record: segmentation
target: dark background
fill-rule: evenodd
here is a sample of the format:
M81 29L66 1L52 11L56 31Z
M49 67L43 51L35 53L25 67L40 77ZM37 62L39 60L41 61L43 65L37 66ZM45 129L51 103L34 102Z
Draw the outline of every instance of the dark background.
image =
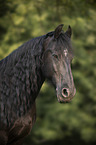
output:
M74 98L71 103L67 104L59 104L56 97L55 91L49 83L45 82L37 99L37 120L32 130L30 135L24 140L24 145L32 145L30 144L39 145L55 145L59 144L60 145L64 144L69 145L79 145L83 144L87 145L91 145L96 143L96 1L94 0L0 0L0 59L2 59L19 46L26 41L31 39L35 37L43 35L50 31L52 31L60 24L64 23L64 32L70 24L73 30L72 41L75 55L74 59L72 63L72 70L75 84L77 92Z

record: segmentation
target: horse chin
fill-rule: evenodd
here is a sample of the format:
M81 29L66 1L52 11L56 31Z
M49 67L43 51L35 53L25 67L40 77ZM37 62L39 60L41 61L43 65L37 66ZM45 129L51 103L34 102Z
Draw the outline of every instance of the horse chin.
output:
M69 103L72 99L73 98L69 98L69 97L65 99L64 100L61 96L57 96L58 102L61 103Z

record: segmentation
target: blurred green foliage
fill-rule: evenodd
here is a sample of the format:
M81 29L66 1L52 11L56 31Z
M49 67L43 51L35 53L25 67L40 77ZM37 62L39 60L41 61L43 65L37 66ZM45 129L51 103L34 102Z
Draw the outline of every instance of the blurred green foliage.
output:
M40 36L54 30L57 25L64 23L64 30L66 30L68 25L71 25L73 32L72 41L74 49L75 56L72 65L72 70L77 91L76 95L72 102L68 104L59 104L57 101L55 91L50 84L46 83L43 86L38 97L37 102L37 120L34 126L30 135L25 140L24 145L31 145L32 143L36 144L52 144L50 145L57 144L64 144L68 145L71 144L78 145L82 143L86 144L91 145L96 143L96 1L94 0L59 0L15 0L17 1L9 0L0 0L0 59L2 59L19 46L26 41L35 37Z

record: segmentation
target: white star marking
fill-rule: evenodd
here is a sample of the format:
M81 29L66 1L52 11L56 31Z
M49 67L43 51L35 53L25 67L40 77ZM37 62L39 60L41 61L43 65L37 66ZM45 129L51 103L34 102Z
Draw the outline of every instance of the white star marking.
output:
M66 48L64 51L65 56L67 56L68 52L68 50Z

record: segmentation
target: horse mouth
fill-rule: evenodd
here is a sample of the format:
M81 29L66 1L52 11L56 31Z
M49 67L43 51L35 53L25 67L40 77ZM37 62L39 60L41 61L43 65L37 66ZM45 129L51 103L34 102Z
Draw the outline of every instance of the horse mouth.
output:
M57 95L58 102L61 103L67 103L72 102L70 101L74 98L73 97L69 97L65 99L65 98L62 97Z

